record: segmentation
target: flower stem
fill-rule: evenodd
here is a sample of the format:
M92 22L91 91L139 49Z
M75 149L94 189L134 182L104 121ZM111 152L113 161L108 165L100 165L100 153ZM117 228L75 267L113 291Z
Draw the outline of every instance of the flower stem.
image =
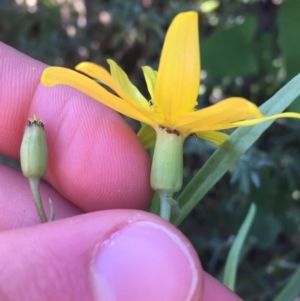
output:
M55 217L55 211L53 203L51 199L50 200L50 196L48 200L49 201L50 209L50 214L49 221L54 221Z
M172 205L169 199L171 197L166 194L162 193L159 193L160 201L160 216L164 219L168 221L170 220L171 215Z
M48 222L48 220L44 210L40 194L39 186L40 182L40 179L38 178L29 178L29 180L31 191L33 195L36 207L40 218L42 223L44 223ZM51 210L53 212L53 204ZM54 215L53 213L51 214Z

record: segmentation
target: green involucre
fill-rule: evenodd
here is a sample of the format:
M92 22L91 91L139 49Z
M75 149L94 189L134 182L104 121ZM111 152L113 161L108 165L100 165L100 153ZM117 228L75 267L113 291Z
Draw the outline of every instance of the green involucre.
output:
M24 175L28 178L40 178L46 173L48 164L48 150L45 131L43 127L43 123L36 117L30 119L23 136L20 153L21 168Z

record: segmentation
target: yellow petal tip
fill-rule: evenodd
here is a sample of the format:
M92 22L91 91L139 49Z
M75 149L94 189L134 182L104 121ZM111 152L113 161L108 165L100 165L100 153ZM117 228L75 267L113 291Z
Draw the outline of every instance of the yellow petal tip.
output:
M88 62L82 62L80 63L79 64L75 66L75 70L76 70L80 71L85 69L85 68L88 64L92 64Z
M52 80L53 71L52 69L57 67L50 67L46 68L43 72L43 73L41 77L41 83L46 86L49 87L53 86L54 84Z

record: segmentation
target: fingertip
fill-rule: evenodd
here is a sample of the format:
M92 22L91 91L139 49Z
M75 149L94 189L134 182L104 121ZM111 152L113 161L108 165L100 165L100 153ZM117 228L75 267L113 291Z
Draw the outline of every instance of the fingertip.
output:
M45 65L19 52L11 47L0 42L0 102L1 106L0 115L0 131L1 135L0 144L0 152L15 159L19 159L19 149L23 133L27 118L29 118L28 113L31 104L31 100L35 93L36 88L39 83L42 71Z
M144 209L149 203L153 194L150 185L150 159L134 133L119 114L72 88L61 86L50 88L40 85L40 78L45 65L0 42L0 101L1 105L0 118L0 131L2 139L0 141L0 152L12 158L19 159L19 151L22 138L27 119L34 114L38 115L44 122L49 146L49 167L45 179L67 199L85 211L92 211L111 208L129 208Z
M109 210L95 213L86 214L29 228L20 229L13 231L3 231L0 235L0 268L3 272L0 282L0 291L10 300L38 301L42 295L44 300L78 300L109 301L113 300L148 301L158 300L171 301L200 301L203 291L203 272L196 253L191 245L183 235L177 229L160 218L149 213L133 210Z
M104 300L108 301L119 300L127 301L140 300L146 301L159 300L181 301L200 300L202 291L202 281L201 268L198 261L196 261L190 245L170 229L161 224L150 221L142 221L130 224L114 233L105 241L101 243L96 251L92 266L93 285L95 297L95 300Z
M242 299L216 279L210 275L208 273L204 272L205 278L203 301L242 301Z

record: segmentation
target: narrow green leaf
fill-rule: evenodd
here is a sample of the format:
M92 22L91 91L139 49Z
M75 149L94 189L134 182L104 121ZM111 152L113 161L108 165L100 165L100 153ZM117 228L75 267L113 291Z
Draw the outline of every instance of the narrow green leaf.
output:
M219 148L215 152L186 187L177 200L181 209L181 213L177 218L172 221L178 226L203 197L218 181L226 172L239 158L243 154L248 150L261 135L274 121L268 121L253 127L240 128L234 131L226 142ZM300 93L300 74L295 77L281 89L276 94L260 107L261 112L265 115L271 115L279 113L286 109Z
M240 229L239 230L237 235L228 255L227 260L225 265L223 281L224 285L225 285L233 291L235 290L235 286L237 270L239 260L241 251L245 241L247 235L254 219L256 211L256 204L252 203L245 219Z
M273 301L292 301L296 300L296 297L298 297L300 293L300 264L299 266L294 274L288 283L279 294Z

